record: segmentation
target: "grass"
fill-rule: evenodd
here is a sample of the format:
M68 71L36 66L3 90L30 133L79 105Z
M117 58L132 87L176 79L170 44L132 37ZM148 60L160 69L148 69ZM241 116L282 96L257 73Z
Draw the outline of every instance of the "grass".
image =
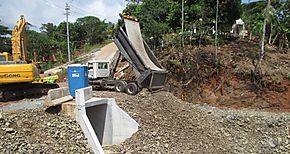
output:
M58 60L58 61L54 63L55 62L44 62L41 64L42 70L47 70L53 68L57 66L59 66L67 62L65 60L65 62L59 59ZM112 42L112 40L108 40L104 41L104 42L100 44L90 45L88 44L84 46L84 53L88 53L92 51L93 49L100 48L106 45L107 44ZM82 60L77 58L75 60L76 63L82 63ZM73 50L72 53L74 53Z
M84 46L86 47L84 47L85 52L89 52L93 50L93 49L100 48L106 45L107 44L111 43L113 41L111 40L107 40L103 42L104 43L92 45L88 44Z

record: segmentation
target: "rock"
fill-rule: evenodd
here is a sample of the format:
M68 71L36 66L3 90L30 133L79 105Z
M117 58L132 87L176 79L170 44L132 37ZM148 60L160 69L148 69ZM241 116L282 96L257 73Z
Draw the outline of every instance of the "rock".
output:
M169 148L169 144L165 143L167 144L164 144L164 147L168 149Z
M51 123L49 122L47 122L47 126L51 126Z
M275 148L277 146L277 142L273 139L269 137L269 139L267 141L271 148Z
M80 130L77 134L74 130L75 129L81 130L77 122L70 122L74 120L67 117L60 115L59 116L46 113L41 109L38 110L27 110L10 113L9 112L5 113L6 112L1 113L5 122L0 127L0 145L6 148L0 148L0 153L61 153L83 153L92 152L85 140L84 135ZM55 138L60 134L64 134L63 139ZM57 124L63 125L60 127L54 127L59 125ZM64 149L60 150L60 145ZM86 148L77 148L75 147L84 147ZM70 147L74 147L75 148L70 149Z

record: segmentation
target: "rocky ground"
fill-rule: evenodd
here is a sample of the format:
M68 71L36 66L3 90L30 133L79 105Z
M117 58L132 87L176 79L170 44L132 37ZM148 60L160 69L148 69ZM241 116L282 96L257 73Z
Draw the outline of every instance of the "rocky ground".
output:
M290 114L281 112L277 113L255 111L253 110L244 110L222 109L199 104L196 105L182 101L168 92L162 91L155 93L151 93L144 91L135 96L130 96L119 93L109 92L96 92L94 96L103 97L115 97L119 106L132 116L140 125L139 131L130 138L120 145L104 148L113 152L121 153L285 153L289 153L290 149Z
M118 105L137 121L140 125L139 131L120 145L104 147L107 153L262 153L290 153L290 80L286 78L289 76L290 57L288 52L268 48L262 68L265 76L257 83L253 84L250 72L253 68L252 60L257 54L259 50L257 43L243 41L239 41L220 47L221 67L219 71L214 70L212 64L212 58L214 50L214 46L207 46L199 48L186 48L181 52L177 49L172 49L160 54L159 59L169 72L169 80L165 90L152 93L145 90L134 96L110 91L95 91L93 96L116 98ZM91 152L77 122L64 115L47 113L42 108L40 97L31 101L10 102L0 105L0 153L91 153ZM24 106L27 110L19 110L19 106ZM10 103L14 106L7 107ZM66 83L60 86L67 86ZM23 104L18 106L17 103Z
M47 113L41 109L36 109L32 110L4 111L0 112L0 153L92 153L83 134L77 122L64 115L58 114L53 114Z
M139 131L120 145L104 147L107 153L285 153L289 153L290 149L290 113L284 112L264 112L252 110L219 109L205 104L194 104L182 101L169 92L161 91L152 93L144 90L135 96L130 96L126 94L109 91L94 91L94 97L111 97L116 98L117 104L131 116L140 124ZM91 153L86 140L77 122L61 113L57 114L47 113L42 108L32 110L0 111L0 153Z

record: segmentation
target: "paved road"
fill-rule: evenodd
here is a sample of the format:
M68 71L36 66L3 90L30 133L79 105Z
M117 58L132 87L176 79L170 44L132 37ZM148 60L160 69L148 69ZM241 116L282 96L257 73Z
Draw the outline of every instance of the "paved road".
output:
M94 52L91 59L89 60L104 60L113 61L116 57L117 59L117 57L119 53L117 46L112 42L113 43L108 44L102 48L101 49L100 51Z

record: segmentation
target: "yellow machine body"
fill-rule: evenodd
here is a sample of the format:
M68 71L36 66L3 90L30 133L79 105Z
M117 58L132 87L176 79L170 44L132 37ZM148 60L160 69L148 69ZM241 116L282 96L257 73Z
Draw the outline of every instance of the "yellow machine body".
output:
M24 17L23 14L20 19L20 20L17 21L17 23L12 32L12 53L13 61L27 61L29 60L27 54L27 35L26 28L27 22Z
M27 64L28 59L27 54L27 35L26 28L27 22L24 17L25 16L21 16L20 20L17 21L17 23L12 32L12 60L14 61L8 61L8 53L1 53L0 56L1 56L5 57L5 61L0 63L0 84L17 83L33 82L34 81L38 78L39 74L38 70L35 64L31 63Z
M37 81L42 81L39 76L39 72L37 66L39 63L35 57L34 62L33 62L28 59L27 53L27 35L26 28L27 22L24 18L24 16L21 16L21 19L17 21L17 23L12 32L12 61L8 61L8 54L1 53L0 56L6 57L4 61L0 61L0 101L5 101L37 95L43 94L47 94L48 90L54 88L60 87L56 84L45 84ZM52 80L46 81L48 82Z
M2 65L0 63L0 84L15 83L19 83L32 82L36 80L37 77L38 79L38 70L34 64L8 64Z
M0 53L0 62L3 61L1 62L5 61L8 61L8 53L6 52L2 52L4 53Z

